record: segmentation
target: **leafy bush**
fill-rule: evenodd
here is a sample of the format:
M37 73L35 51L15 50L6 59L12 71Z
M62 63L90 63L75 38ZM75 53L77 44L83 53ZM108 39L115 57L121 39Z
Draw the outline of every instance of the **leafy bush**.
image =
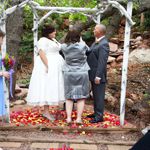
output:
M147 30L149 28L150 30L150 10L144 13L145 18L144 22L144 26Z

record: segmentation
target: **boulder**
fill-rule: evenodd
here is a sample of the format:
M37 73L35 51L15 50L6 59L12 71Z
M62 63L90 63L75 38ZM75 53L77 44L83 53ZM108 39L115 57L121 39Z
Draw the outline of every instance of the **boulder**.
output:
M117 38L111 38L109 41L112 43L119 44L119 39Z
M127 98L126 101L127 106L131 108L134 104L134 101L131 99Z
M117 62L115 61L114 60L111 64L111 67L115 68L117 66Z
M150 49L137 49L133 51L129 54L129 63L132 64L137 64L150 63Z
M141 36L138 36L135 40L135 42L140 41L142 41L143 40Z
M143 34L143 38L146 39L150 38L150 32L148 31L144 31Z
M129 98L135 101L139 100L138 99L138 98L137 94L131 93L129 96Z
M111 63L111 62L115 61L116 58L111 56L109 56L108 59L107 63Z
M122 62L123 60L123 55L121 55L117 57L116 60L118 62Z
M15 93L20 93L21 91L21 89L18 84L16 84L15 89Z
M18 100L13 103L15 105L22 105L26 103L24 100Z
M111 107L115 107L115 106L118 102L119 100L115 97L110 94L108 96L106 93L105 98L108 103L108 105L113 106Z
M118 45L111 42L109 43L110 51L111 52L116 52L118 49Z
M15 95L16 99L21 98L23 98L27 96L28 90L27 88L21 88L21 92L20 93L16 93Z

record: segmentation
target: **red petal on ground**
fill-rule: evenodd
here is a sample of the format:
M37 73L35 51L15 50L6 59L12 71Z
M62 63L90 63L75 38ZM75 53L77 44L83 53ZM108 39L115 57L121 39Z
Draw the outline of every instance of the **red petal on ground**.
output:
M51 108L50 113L53 114L55 117L56 115L56 120L53 122L52 122L45 118L41 116L41 115L38 110L34 109L27 109L23 111L13 111L10 115L12 124L13 123L17 125L15 126L20 126L21 124L25 126L33 125L33 126L37 124L40 125L45 125L51 127L56 127L54 126L63 127L68 126L68 124L66 122L66 113L65 111L57 110L52 110ZM88 111L84 111L83 116L83 123L82 125L78 125L74 123L70 125L70 128L77 128L88 127L97 128L101 127L104 128L120 126L120 123L119 116L106 112L105 111L104 118L104 122L96 123L97 124L92 124L89 122L91 119L85 117L88 115L92 113L93 112ZM73 111L72 116L73 121L75 120L77 116L77 112L75 111ZM127 124L127 121L125 121L125 124Z

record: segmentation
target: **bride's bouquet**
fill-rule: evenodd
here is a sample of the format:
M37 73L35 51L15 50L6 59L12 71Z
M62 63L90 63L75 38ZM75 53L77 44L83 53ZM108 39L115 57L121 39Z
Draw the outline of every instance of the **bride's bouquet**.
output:
M10 71L12 68L13 70L13 68L15 64L15 60L13 56L9 56L7 52L5 56L2 60L3 65L6 70L6 71Z
M13 81L12 74L14 73L14 69L13 68L15 64L15 60L14 57L10 56L9 55L7 52L4 58L2 58L2 62L4 67L6 71L8 71L10 76L10 80L9 89L11 97L13 97L12 90L12 85Z

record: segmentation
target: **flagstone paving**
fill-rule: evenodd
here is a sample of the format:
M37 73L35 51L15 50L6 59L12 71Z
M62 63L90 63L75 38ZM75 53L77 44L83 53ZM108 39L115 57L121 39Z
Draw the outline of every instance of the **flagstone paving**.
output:
M118 145L120 146L116 145L108 145L107 148L108 146L108 150L128 150L132 147L130 146L122 146Z
M58 143L29 143L24 145L23 143L19 142L0 142L0 150L49 150L50 148L54 150L56 150L61 147L62 147L62 144ZM69 147L70 149L71 150L129 150L132 146L116 145L105 145L105 149L103 145L89 144L69 144L65 147Z
M0 147L4 147L13 148L17 148L21 147L21 144L23 143L17 142L0 142Z
M97 142L94 138L96 137L92 136L94 137L90 139L86 139L86 136L83 136L82 139L78 136L73 139L73 137L71 138L65 138L68 136L64 136L64 138L62 138L60 134L60 138L55 138L54 134L52 134L52 138L49 134L49 133L44 136L39 137L40 133L39 135L38 133L36 138L35 135L29 132L29 133L24 135L22 131L22 133L17 132L17 134L21 134L18 136L14 136L10 135L14 132L7 132L7 135L3 134L5 133L3 130L2 135L0 135L0 148L2 148L2 150L57 150L65 145L71 148L67 150L129 150L136 141L124 141L118 140L114 141L113 138L109 140L101 140L97 139ZM103 137L107 136L108 135L103 135ZM19 136L21 135L25 137L23 137ZM70 136L69 134L68 137ZM54 139L53 137L54 135Z

